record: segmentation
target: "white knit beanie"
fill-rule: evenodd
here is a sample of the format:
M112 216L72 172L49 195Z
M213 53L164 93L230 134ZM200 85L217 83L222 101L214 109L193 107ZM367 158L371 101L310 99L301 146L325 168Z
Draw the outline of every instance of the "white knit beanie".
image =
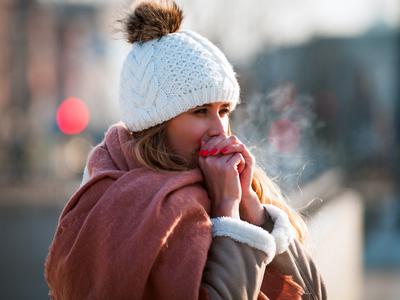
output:
M192 31L174 31L173 27L178 30L182 18L182 13L175 3L167 11L153 5L147 6L144 14L140 9L147 4L144 2L136 8L126 23L128 34L128 40L133 43L132 48L125 60L121 71L119 100L122 120L131 131L136 132L155 126L197 106L218 101L230 102L233 111L239 101L240 88L232 67L222 52L207 39ZM152 19L143 20L150 10L158 9L157 13L151 12ZM173 24L167 29L168 22Z

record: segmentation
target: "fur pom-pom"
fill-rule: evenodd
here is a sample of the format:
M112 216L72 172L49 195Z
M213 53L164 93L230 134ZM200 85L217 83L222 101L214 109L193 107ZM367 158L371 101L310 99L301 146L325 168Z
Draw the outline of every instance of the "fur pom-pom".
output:
M126 39L129 43L141 42L145 42L153 39L160 38L165 35L178 31L183 19L183 12L173 0L154 1L148 0L137 1L132 8L134 10L124 19L124 28Z

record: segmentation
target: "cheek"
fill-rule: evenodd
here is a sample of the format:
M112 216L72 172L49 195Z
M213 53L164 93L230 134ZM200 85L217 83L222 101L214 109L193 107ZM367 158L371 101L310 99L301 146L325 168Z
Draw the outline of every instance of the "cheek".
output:
M186 157L191 156L193 151L200 147L200 141L202 137L206 131L206 128L195 122L173 122L167 131L169 145L172 147L172 150Z
M190 153L194 150L200 146L201 139L205 132L201 126L193 126L189 127L182 128L179 135L176 140L182 150L189 154Z

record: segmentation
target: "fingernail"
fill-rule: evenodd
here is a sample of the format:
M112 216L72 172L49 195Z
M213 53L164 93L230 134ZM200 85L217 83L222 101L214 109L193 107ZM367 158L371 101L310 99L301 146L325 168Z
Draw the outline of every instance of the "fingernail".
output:
M222 148L220 152L222 153L226 153L228 151L227 147L224 147L223 150Z
M219 151L215 148L213 149L209 152L209 155L214 155Z
M204 150L204 156L208 156L209 155L209 151L208 150Z
M206 156L206 152L208 151L204 150L201 150L200 152L200 156L205 157Z

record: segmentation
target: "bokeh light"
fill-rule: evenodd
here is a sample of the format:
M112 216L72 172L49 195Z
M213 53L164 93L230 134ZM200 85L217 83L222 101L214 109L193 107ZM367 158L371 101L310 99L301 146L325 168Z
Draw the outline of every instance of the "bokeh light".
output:
M85 103L81 100L77 98L72 97L68 98L62 102L57 111L56 117L57 125L62 133L72 135L81 133L87 126L89 122L89 111Z
M289 153L294 151L298 147L300 140L300 131L297 125L293 122L289 120L285 119L281 119L273 122L269 131L269 141L279 152L284 153Z

